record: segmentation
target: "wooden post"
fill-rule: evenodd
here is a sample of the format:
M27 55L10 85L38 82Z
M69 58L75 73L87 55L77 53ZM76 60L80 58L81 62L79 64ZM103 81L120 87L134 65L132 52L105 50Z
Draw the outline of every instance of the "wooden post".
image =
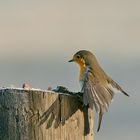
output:
M30 90L4 88L0 90L0 140L93 140L93 112L91 109L83 107L83 105L79 102L75 96L70 96L52 91Z

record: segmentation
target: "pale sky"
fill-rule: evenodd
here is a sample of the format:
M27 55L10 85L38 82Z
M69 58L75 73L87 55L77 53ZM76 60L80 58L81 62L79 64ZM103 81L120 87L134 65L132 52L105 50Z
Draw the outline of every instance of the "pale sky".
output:
M139 122L140 114L139 108L140 104L139 101L140 97L139 93L140 87L140 27L140 1L136 0L80 0L26 0L22 1L16 0L0 0L0 63L1 67L0 72L0 82L1 86L7 86L14 85L21 88L22 83L26 81L30 83L33 87L38 88L47 89L48 86L53 86L54 88L58 85L63 85L67 87L71 90L77 91L81 89L78 82L78 66L75 64L70 64L66 62L73 57L71 56L77 51L81 49L86 49L92 51L97 57L104 70L123 87L126 91L130 93L130 98L125 97L122 95L117 95L112 104L108 113L106 113L103 122L102 128L100 133L96 133L95 140L127 140L136 139L140 138L139 132L140 128L140 120Z

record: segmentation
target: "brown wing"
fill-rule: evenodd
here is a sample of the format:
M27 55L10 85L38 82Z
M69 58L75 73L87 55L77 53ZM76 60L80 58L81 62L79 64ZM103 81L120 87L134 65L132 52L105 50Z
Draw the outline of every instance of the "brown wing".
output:
M107 86L107 83L98 81L97 80L94 76L90 71L87 71L87 73L85 75L82 91L83 93L83 101L85 105L89 105L92 108L94 106L99 115L99 119L97 132L98 131L99 131L101 123L102 117L104 113L105 112L107 111L109 104L110 104L114 94L112 90Z

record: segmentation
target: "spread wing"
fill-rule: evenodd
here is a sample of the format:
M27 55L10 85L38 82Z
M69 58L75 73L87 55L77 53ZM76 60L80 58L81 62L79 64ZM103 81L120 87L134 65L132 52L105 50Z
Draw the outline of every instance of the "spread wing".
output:
M101 82L97 80L89 69L85 72L84 76L83 81L82 93L83 91L83 101L85 105L88 105L92 108L94 106L96 111L98 112L99 116L98 127L97 131L99 131L101 125L102 117L104 113L105 112L107 111L109 104L110 104L114 94L113 90L109 88L107 83L105 82Z

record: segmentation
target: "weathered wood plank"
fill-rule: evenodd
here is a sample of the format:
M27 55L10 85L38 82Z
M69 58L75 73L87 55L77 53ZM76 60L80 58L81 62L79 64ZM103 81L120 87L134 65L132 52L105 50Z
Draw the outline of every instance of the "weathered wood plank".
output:
M52 91L40 91L34 90L12 89L1 89L0 92L0 140L93 140L93 111L87 108L83 108L83 106L80 101L78 101L76 97L59 94ZM88 121L89 123L89 129L88 126ZM87 118L85 116L88 114Z

